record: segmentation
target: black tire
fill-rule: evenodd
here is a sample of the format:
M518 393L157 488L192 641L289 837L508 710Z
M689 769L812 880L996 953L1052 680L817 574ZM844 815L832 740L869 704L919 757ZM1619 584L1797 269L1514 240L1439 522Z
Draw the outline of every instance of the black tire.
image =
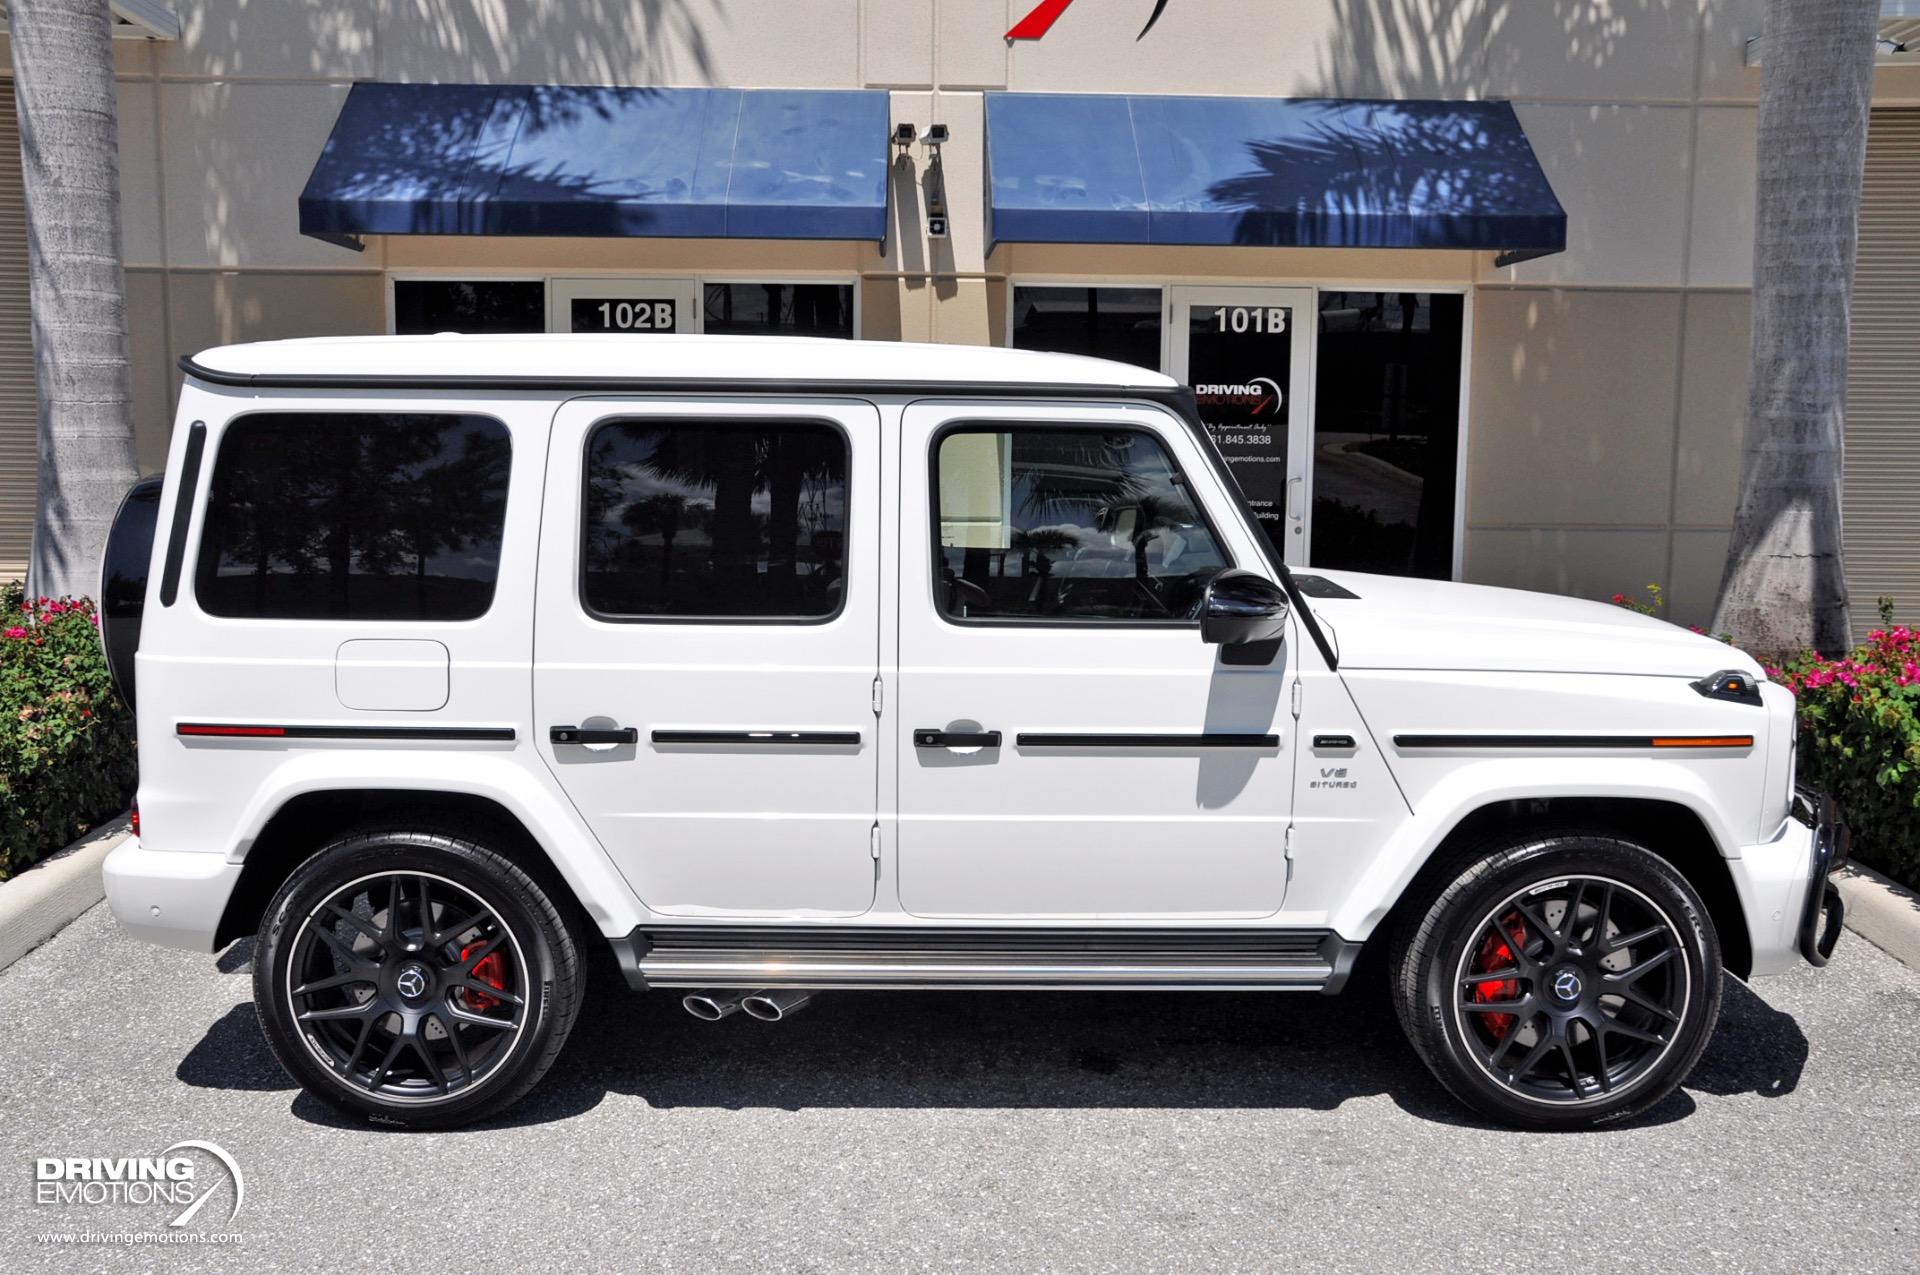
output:
M384 1123L428 1129L470 1123L498 1113L525 1095L557 1058L578 1014L584 982L579 946L548 892L516 864L477 841L429 829L358 832L330 843L295 869L265 909L254 960L255 1008L277 1059L297 1083L331 1106Z
M1394 938L1390 961L1394 1007L1414 1048L1445 1087L1474 1110L1503 1124L1536 1129L1582 1129L1629 1119L1662 1101L1685 1079L1709 1041L1722 1005L1722 962L1718 937L1698 893L1672 865L1644 846L1604 833L1566 832L1491 845L1474 857Z

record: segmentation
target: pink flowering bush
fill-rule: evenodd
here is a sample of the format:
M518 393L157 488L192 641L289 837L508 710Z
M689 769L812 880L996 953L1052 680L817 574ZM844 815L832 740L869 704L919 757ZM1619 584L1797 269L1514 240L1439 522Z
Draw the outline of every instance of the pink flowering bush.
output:
M0 586L0 881L127 807L133 794L136 772L132 715L112 692L91 601L71 599L27 599L18 582Z
M1920 885L1920 630L1892 623L1892 600L1881 598L1882 626L1868 631L1866 642L1839 659L1827 659L1808 651L1767 672L1796 695L1800 726L1799 771L1802 780L1825 790L1837 800L1854 834L1854 856L1909 885Z

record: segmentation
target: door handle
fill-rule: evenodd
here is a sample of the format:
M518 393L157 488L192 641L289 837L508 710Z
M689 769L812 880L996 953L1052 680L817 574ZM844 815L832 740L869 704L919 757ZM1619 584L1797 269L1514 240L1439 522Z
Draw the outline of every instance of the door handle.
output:
M637 728L583 728L572 725L551 726L549 736L552 744L585 745L601 745L634 744L639 740Z
M913 734L915 747L922 748L998 747L1001 743L1001 731L955 732L936 729L914 729Z

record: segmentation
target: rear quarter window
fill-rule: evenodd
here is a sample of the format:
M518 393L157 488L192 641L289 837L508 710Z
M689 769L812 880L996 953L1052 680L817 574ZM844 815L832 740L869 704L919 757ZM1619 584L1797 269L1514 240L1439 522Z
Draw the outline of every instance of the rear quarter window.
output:
M483 615L491 605L498 572L509 480L511 444L508 428L494 417L461 413L269 412L236 418L224 431L214 463L195 577L196 601L207 614L239 618L429 621L469 620Z

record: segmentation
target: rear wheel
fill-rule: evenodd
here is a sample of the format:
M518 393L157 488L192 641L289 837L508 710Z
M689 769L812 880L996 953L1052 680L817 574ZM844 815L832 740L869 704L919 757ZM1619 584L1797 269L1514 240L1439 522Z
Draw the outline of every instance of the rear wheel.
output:
M1717 938L1699 895L1671 865L1643 846L1606 835L1568 834L1535 838L1497 848L1466 868L1442 891L1393 952L1396 1010L1417 1051L1449 1090L1478 1110L1503 1122L1539 1128L1586 1128L1636 1115L1668 1096L1688 1074L1712 1034L1721 1001L1721 958Z
M551 1065L571 1028L580 1001L581 971L576 944L547 893L515 864L476 842L433 832L395 831L350 836L325 848L298 868L267 907L254 964L256 1006L266 1035L283 1066L311 1093L335 1106L391 1122L425 1127L463 1123L493 1114L523 1096Z

